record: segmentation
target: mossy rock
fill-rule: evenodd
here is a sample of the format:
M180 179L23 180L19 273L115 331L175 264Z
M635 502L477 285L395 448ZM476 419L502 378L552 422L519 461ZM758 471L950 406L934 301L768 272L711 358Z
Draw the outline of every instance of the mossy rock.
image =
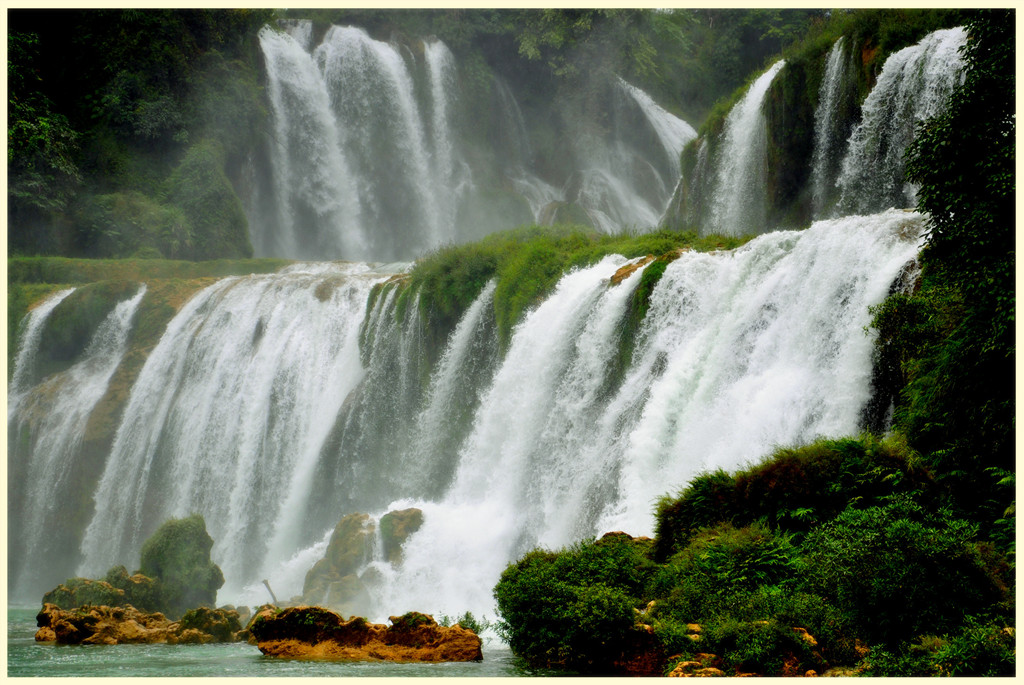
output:
M179 631L194 629L213 636L216 642L232 642L236 640L236 636L242 629L239 615L237 611L228 609L214 609L207 607L199 607L185 612L179 620Z
M124 604L129 604L140 610L149 612L156 611L160 605L159 588L154 579L139 573L130 576L125 566L118 565L108 570L104 580L112 586L122 591L124 595Z
M316 563L306 575L303 588L303 596L307 602L318 602L325 601L332 584L347 576L355 574L366 562L370 558L375 531L375 527L367 514L354 513L341 519L333 532L323 559Z
M64 610L71 610L85 605L102 606L120 606L124 604L124 591L113 586L107 582L77 577L69 579L43 596L42 601L44 605L48 603L53 604Z
M195 259L206 259L252 257L253 250L248 234L248 223L240 201L225 173L225 153L222 145L216 141L207 139L197 143L190 148L169 179L169 201L181 208L193 229L193 246L187 257Z
M384 557L393 564L400 563L402 556L402 546L408 537L419 529L423 523L423 515L422 510L415 508L387 512L380 520L380 525Z
M157 580L160 594L160 605L157 609L170 616L179 616L186 610L201 606L214 606L217 592L224 582L222 571L209 557L213 542L207 531L202 515L195 514L186 518L167 520L144 544L141 551L140 572Z
M33 384L52 374L65 370L80 360L100 325L118 303L135 295L139 287L138 283L130 281L105 281L81 287L62 301L52 312L44 324L39 347L36 357L36 370L31 376Z

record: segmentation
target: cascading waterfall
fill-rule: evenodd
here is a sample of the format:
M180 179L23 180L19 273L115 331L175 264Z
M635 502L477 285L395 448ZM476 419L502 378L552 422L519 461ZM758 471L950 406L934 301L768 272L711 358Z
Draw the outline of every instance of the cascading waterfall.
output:
M963 81L963 60L959 51L968 37L963 27L932 32L917 44L903 49L889 56L874 87L863 104L861 121L851 134L838 183L841 192L840 207L844 213L868 213L891 207L909 207L915 204L916 188L905 180L903 154L913 138L915 126L943 110L952 90Z
M64 299L74 292L74 287L54 293L27 314L21 326L22 331L17 346L17 354L8 393L8 415L10 420L21 401L29 383L29 377L34 369L34 357L40 341L43 326L51 313Z
M862 332L869 319L867 307L883 299L899 270L915 255L923 224L922 216L895 210L880 215L819 222L804 232L778 232L762 236L730 254L685 253L670 265L654 291L630 368L617 388L608 384L609 361L617 349L620 322L640 271L615 288L607 280L625 260L614 257L565 276L554 293L521 322L476 414L471 433L461 445L455 480L441 499L393 501L388 508L421 507L425 526L405 544L403 566L382 577L379 612L391 606L429 606L445 612L494 612L489 593L505 564L535 546L559 547L585 536L616 529L650 535L654 501L706 468L735 468L766 454L776 445L803 443L819 436L855 433L870 390L872 340Z
M646 93L617 77L612 85L611 137L583 135L576 144L580 168L566 183L565 198L574 201L585 210L597 229L607 233L615 233L624 227L641 228L656 226L665 210L679 175L679 156L686 143L696 137L696 131L687 123L660 107Z
M144 285L134 296L116 305L98 327L79 361L65 370L51 375L30 389L23 378L14 378L8 414L9 454L9 475L14 483L25 484L8 501L16 507L18 525L12 528L12 579L15 587L31 587L40 592L52 588L39 586L54 582L51 568L75 563L76 550L64 547L64 535L70 511L54 506L54 502L77 502L81 497L76 477L82 468L80 449L91 412L106 392L112 375L122 360L135 313L146 291ZM19 370L31 368L30 353L38 346L40 328L47 317L72 290L57 294L29 315L17 362Z
M679 157L687 143L697 137L697 132L689 123L671 114L656 103L647 93L619 78L618 83L621 89L628 94L641 110L661 142L664 152L665 160L674 177L679 175Z
M766 203L764 178L766 161L766 126L762 106L766 94L774 78L785 65L785 60L779 60L753 82L743 97L730 111L725 121L722 141L715 153L715 189L711 196L710 214L701 231L719 233L729 235L741 235L758 232L765 226Z
M289 35L264 28L259 35L267 69L267 90L273 116L274 134L270 143L269 161L273 178L272 191L275 212L250 211L250 233L256 254L308 258L336 255L364 256L369 248L358 199L359 187L352 182L353 173L340 148L341 134L330 108L329 97L320 74L303 47Z
M534 222L547 222L553 203L575 202L601 231L656 227L679 176L679 152L696 133L690 125L657 105L645 92L618 78L612 81L608 116L614 129L609 136L583 136L589 124L570 120L575 171L566 178L551 180L537 170L523 114L507 83L496 76L493 81L495 116L487 148L468 155L467 108L462 99L455 56L443 42L431 37L410 48L373 39L361 28L332 26L314 47L311 22L291 21L282 33L267 27L259 33L266 66L273 129L265 153L268 169L256 176L249 211L250 231L257 256L392 260L410 258L447 243L479 238L488 232L531 221L523 205L528 204ZM494 194L513 196L521 206L506 216L492 216Z
M394 45L371 39L361 28L333 26L310 53L311 30L307 22L299 22L284 34L266 26L259 35L265 62L274 133L268 143L274 212L250 210L250 230L256 255L301 258L336 257L391 260L415 255L454 238L454 216L459 196L470 179L452 137L450 102L455 93L453 56L439 40L426 41L424 50L430 97L426 111L417 100L412 69Z
M373 253L378 258L392 259L403 256L400 251L412 249L416 255L452 236L445 233L439 206L439 197L446 189L436 182L440 172L430 165L426 125L415 96L413 78L399 50L393 45L372 39L364 30L353 27L332 26L312 55L321 72L331 99L332 109L342 132L345 153L361 180L360 197L367 223L375 227L378 236L383 226L388 228L386 239Z
M85 533L81 573L96 576L117 562L133 567L143 540L165 519L201 512L216 543L212 552L230 582L248 581L270 563L276 565L296 551L296 542L319 537L321 530L309 531L304 524L306 501L322 444L343 402L363 376L356 338L371 283L383 278L363 265L342 265L305 271L301 265L276 275L224 279L193 297L171 321L134 384L95 496L96 512Z
M766 454L774 446L856 431L870 391L872 341L863 332L870 305L883 300L894 277L917 250L924 219L917 214L894 210L878 215L819 222L806 231L769 233L730 253L684 253L668 267L652 293L649 312L635 337L630 364L621 365L622 323L643 268L615 287L608 280L627 260L616 255L565 275L552 293L518 324L504 353L499 352L494 317L495 283L487 284L445 341L431 343L415 297L366 264L301 264L274 275L226 278L197 293L173 318L134 382L94 494L95 512L85 531L79 568L57 565L52 572L100 577L114 563L135 569L142 542L167 518L201 512L215 543L212 554L228 579L218 601L257 604L267 599L259 579L271 578L280 597L294 596L336 522L353 511L374 515L414 505L424 512L424 526L405 543L403 565L382 567L363 580L374 590L376 619L407 609L493 615L490 591L504 565L536 545L555 547L611 529L649 535L654 501L705 468L735 468Z
M842 99L850 94L845 38L841 36L832 47L827 57L824 74L819 89L815 121L812 171L813 215L822 218L828 205L833 199L835 179L838 173L839 155L837 151L847 140L850 131L843 124L843 119L837 116Z

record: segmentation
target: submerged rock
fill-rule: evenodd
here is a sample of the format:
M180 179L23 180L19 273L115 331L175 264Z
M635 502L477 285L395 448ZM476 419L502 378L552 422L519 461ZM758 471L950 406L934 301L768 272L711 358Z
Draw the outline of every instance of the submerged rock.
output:
M348 660L415 662L477 661L482 659L481 640L475 633L458 625L450 627L439 626L431 616L416 612L390 618L391 626L370 623L359 617L353 617L347 621L337 614L321 607L305 606L282 609L263 608L248 627L263 655L284 657L306 657Z
M200 608L186 612L181 621L172 622L161 613L145 613L131 606L84 606L71 610L64 610L48 602L36 616L38 629L34 639L38 642L56 642L60 644L137 644L160 643L180 644L187 643L235 642L239 640L240 623L238 613L233 610Z

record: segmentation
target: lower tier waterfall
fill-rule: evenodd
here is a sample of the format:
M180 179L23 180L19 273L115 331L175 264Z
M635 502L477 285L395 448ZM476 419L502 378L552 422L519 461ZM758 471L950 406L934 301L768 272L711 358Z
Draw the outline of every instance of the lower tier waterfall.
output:
M115 563L137 568L140 544L167 518L201 513L215 542L211 555L227 577L217 601L255 605L266 601L265 577L281 599L301 593L304 574L323 554L328 534L342 517L359 511L377 517L397 508L421 508L424 525L406 541L401 565L370 559L363 579L373 600L367 611L376 619L407 611L494 616L491 590L505 566L535 546L558 547L612 530L650 536L657 497L676 492L701 470L742 468L779 446L859 432L871 393L873 339L866 331L870 305L880 302L920 246L923 216L893 209L880 214L819 221L806 230L763 234L735 251L684 252L669 264L651 294L649 311L630 340L623 325L643 268L614 286L610 277L629 260L615 255L565 274L551 293L524 316L501 347L494 319L495 283L487 284L434 355L427 355L429 324L420 317L416 296L389 274L362 264L297 264L276 274L224 278L195 294L171 320L134 380L92 493L89 511L78 532L80 547L45 559L45 572L11 574L10 595L32 602L67 576L101 577ZM9 426L95 404L93 383L37 381L15 369L19 393L50 393L49 408L12 403ZM9 523L22 551L44 546L50 525L76 525L63 514L76 497L51 498L43 526L27 526L36 505L27 480L9 483ZM101 362L116 365L119 337L98 335L82 362L100 380ZM31 359L41 321L60 303L36 308L24 323L17 365ZM84 430L81 421L46 419L48 439L72 446ZM43 473L56 451L27 448L18 453L25 473ZM110 327L131 320L128 304L112 313Z

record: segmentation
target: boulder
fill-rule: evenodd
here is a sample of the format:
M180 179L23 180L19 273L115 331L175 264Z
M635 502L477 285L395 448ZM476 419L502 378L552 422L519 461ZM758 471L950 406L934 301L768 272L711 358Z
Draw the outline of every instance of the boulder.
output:
M159 603L156 608L174 617L179 616L188 609L200 606L215 606L216 592L225 583L221 570L209 557L214 542L207 532L204 519L201 515L195 514L186 518L167 520L143 545L140 557L140 573L158 580Z
M392 564L401 564L402 552L402 546L408 537L422 526L423 520L423 512L417 508L392 511L382 516L379 523L383 545L383 554L385 559Z
M262 654L279 657L377 661L412 662L476 661L482 659L481 640L475 633L460 626L444 627L438 625L430 615L413 612L390 618L391 626L370 623L359 616L346 620L334 612L315 605L280 609L269 607L260 610L249 626L249 630Z
M52 604L62 609L70 609L84 605L97 605L120 606L124 604L124 591L113 586L109 582L76 577L67 580L56 588L44 594L43 599L44 604Z
M334 606L346 599L339 594L342 589L339 585L347 576L355 575L371 558L376 530L375 525L368 515L359 513L346 516L338 523L333 532L323 559L317 562L307 573L304 581L302 597L303 601L311 604L328 603ZM354 587L354 583L349 582L350 587Z
M237 612L202 608L187 612L182 621L172 622L161 613L145 613L131 606L84 606L71 610L64 610L48 602L37 616L38 629L35 638L39 642L56 642L60 644L109 644L233 642L239 640L240 627Z
M332 534L324 557L306 573L300 604L327 606L345 615L364 614L371 610L371 598L367 586L374 583L373 569L366 569L366 564L374 558L377 535L377 525L367 514L353 513L341 519ZM389 512L380 518L381 555L391 564L401 564L402 546L408 537L420 528L423 522L422 510L414 508Z

